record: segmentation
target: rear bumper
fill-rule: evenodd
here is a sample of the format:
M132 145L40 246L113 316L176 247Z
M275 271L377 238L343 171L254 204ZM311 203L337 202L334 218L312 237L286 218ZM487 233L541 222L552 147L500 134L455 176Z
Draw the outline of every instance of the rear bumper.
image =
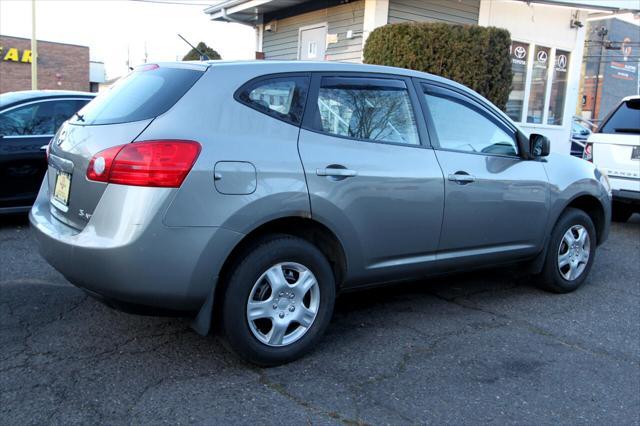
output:
M612 190L612 198L614 202L620 202L622 203L640 205L640 191L620 190Z
M184 311L191 311L199 309L215 285L218 273L229 252L241 238L241 234L218 227L167 227L162 222L162 217L171 198L172 190L161 188L146 188L109 185L85 228L79 231L64 224L52 215L46 180L30 213L30 219L42 256L73 284L108 299L130 304Z

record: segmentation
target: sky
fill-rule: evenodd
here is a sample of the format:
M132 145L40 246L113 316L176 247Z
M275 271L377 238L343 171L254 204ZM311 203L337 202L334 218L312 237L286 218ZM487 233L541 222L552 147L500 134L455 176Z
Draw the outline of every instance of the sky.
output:
M223 59L253 59L255 48L255 31L250 27L232 23L212 22L203 11L208 4L216 3L215 0L146 0L142 1L126 0L36 0L36 35L39 40L69 43L89 46L91 60L104 62L108 79L126 74L127 52L132 66L144 63L146 43L147 62L162 61L171 61L182 58L190 49L177 35L179 33L195 45L201 40L220 53ZM31 0L0 0L0 34L11 36L31 38ZM165 1L188 4L161 4Z

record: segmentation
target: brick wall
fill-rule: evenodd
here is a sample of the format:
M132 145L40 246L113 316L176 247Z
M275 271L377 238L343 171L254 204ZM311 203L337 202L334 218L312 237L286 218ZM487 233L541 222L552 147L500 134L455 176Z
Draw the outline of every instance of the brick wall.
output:
M42 41L38 41L38 89L61 90L70 90L89 91L89 65L90 59L88 47ZM0 35L0 45L3 49L0 53L0 93L11 91L31 90L31 64L20 61L25 50L30 50L31 46L30 39L20 38ZM10 48L17 48L19 53L19 62L4 60Z

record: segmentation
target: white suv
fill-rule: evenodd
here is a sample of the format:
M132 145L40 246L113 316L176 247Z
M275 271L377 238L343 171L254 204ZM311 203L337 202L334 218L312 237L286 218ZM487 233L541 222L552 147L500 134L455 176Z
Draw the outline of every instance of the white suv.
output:
M614 111L607 116L598 130L589 137L584 151L583 158L594 163L599 169L607 174L611 183L613 199L613 221L626 222L634 212L640 212L640 96L631 96L623 99Z

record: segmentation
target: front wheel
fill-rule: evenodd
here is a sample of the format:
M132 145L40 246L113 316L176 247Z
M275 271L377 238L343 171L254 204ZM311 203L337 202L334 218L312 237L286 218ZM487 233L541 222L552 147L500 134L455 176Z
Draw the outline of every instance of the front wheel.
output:
M320 339L331 319L335 296L335 281L332 268L322 252L306 240L290 236L274 236L253 247L241 262L237 263L230 275L224 294L222 305L222 325L224 338L233 351L250 362L263 366L279 365L297 359L312 348Z
M548 243L546 258L542 273L539 278L541 286L546 289L558 293L567 293L575 290L583 284L594 262L596 246L596 235L595 228L591 219L583 210L569 208L562 214L554 228Z

